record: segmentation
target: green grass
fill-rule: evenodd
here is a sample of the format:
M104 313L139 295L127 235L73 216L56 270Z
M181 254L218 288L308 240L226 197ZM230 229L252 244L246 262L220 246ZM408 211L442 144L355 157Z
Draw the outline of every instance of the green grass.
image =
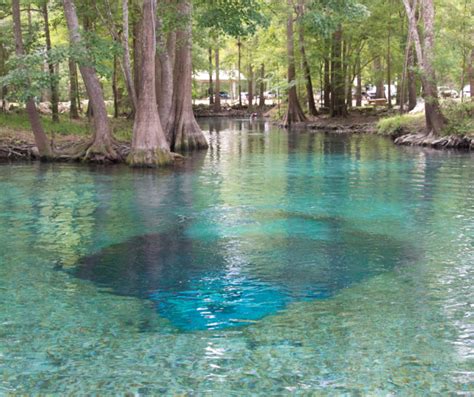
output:
M79 120L70 120L67 115L61 115L59 123L54 123L49 116L42 115L41 118L44 130L48 136L63 136L72 135L80 137L92 136L92 130L89 122L87 118L82 118ZM14 131L31 132L31 127L27 115L23 112L19 113L14 113L10 114L0 113L0 136L4 131L16 132ZM122 118L120 119L110 119L112 129L115 137L121 140L127 141L131 139L133 122Z
M392 116L387 118L380 119L377 124L377 130L379 134L386 135L397 136L402 135L406 133L418 131L424 128L424 124L425 118L423 113L413 114L415 115L408 114Z

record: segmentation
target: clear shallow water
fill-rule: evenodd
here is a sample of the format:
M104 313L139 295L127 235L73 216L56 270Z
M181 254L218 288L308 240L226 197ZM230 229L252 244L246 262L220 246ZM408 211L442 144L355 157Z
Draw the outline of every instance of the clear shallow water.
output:
M474 157L469 153L438 152L396 147L379 137L288 133L262 124L219 120L203 124L212 146L207 153L193 158L176 171L135 171L122 167L81 167L70 165L0 165L0 393L115 393L217 395L325 394L330 395L399 395L468 394L473 391L474 219Z

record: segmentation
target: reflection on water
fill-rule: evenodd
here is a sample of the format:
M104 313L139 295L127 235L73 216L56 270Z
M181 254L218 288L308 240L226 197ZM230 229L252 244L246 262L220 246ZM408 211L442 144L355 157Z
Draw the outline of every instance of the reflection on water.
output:
M88 167L60 164L6 164L0 166L0 355L0 394L132 393L137 394L269 395L296 394L395 395L470 394L472 386L474 288L472 284L474 257L474 163L472 154L396 147L388 140L378 137L285 132L258 121L220 119L201 122L210 142L209 150L186 161L176 170L131 170L125 167Z

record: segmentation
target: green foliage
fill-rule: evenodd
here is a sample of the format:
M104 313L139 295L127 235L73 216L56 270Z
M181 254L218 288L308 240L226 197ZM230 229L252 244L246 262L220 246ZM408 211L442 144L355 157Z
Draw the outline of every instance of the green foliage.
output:
M107 78L111 78L112 71L108 61L114 57L114 55L120 55L123 49L123 47L118 43L114 41L109 37L102 37L97 33L89 31L88 32L84 31L82 34L83 41L78 45L70 47L69 56L81 65L94 67L99 76Z
M445 135L469 135L474 136L474 102L471 101L460 103L452 101L447 101L443 107L443 111L448 121L447 125L443 131Z
M370 13L367 7L361 3L355 0L348 0L344 1L336 0L313 0L310 4L309 10L305 15L305 22L313 33L327 36L336 30L339 24L349 21L360 23L364 19L370 15Z
M267 26L269 21L262 12L261 3L257 0L214 0L210 1L206 0L201 0L196 2L201 6L201 11L198 15L198 25L205 28L209 28L219 33L225 34L234 37L242 37L254 34L259 26Z
M32 53L20 56L11 56L7 63L8 73L0 78L0 87L7 86L15 87L11 92L19 100L23 102L30 98L39 97L42 91L50 87L52 82L49 72L43 66L48 63L56 64L67 59L69 51L66 46L58 46L50 51L39 50ZM55 83L57 82L57 76L54 75Z

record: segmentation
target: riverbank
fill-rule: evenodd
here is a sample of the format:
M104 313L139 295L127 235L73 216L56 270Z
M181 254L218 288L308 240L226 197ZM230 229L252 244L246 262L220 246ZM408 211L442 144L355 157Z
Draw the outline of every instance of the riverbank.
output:
M348 117L332 118L325 114L310 118L306 122L293 124L290 130L304 130L312 132L324 132L350 134L377 134L390 136L397 145L421 146L439 149L453 149L474 150L474 104L466 103L459 105L446 107L445 110L448 120L446 135L436 136L425 132L423 113L400 115L384 108L358 108L351 110ZM34 160L39 157L26 115L22 113L12 113L8 114L0 114L0 160ZM55 149L58 154L54 161L80 161L72 155L77 148L87 143L92 133L87 118L71 121L65 114L58 123L53 123L49 116L42 116L43 126ZM116 148L121 158L126 159L130 151L133 122L126 118L110 119L116 143ZM219 113L208 107L195 108L196 117L201 118L207 117L214 118L228 117L233 118L249 118L255 113L247 108L224 108ZM275 107L260 112L257 116L272 120L277 124L282 109Z
M395 144L399 145L428 147L436 149L451 149L474 150L474 102L455 103L451 101L443 103L443 112L447 121L444 129L442 135L434 135L426 130L424 113L397 115L380 119L376 126L377 133L389 136L393 139Z

